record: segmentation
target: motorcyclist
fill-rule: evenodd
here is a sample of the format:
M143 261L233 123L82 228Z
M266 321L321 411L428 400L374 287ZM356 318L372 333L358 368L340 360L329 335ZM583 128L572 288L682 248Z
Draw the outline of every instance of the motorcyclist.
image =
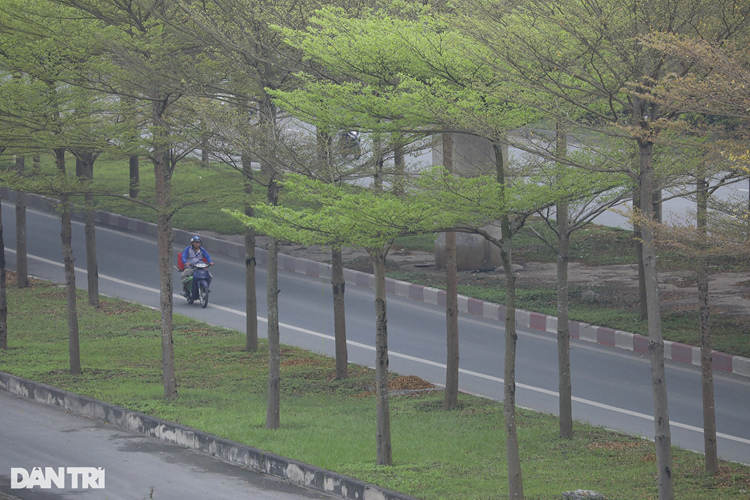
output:
M202 246L202 241L200 237L196 235L191 238L191 244L185 248L182 254L182 258L185 268L181 275L181 281L183 284L183 289L182 296L189 297L191 293L190 287L191 279L197 263L204 261L210 266L214 265L213 261L208 253ZM209 278L213 277L209 273Z

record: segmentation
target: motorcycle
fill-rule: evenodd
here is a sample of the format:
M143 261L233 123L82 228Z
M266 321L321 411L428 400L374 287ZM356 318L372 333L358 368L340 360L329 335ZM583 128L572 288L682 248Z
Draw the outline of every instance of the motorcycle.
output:
M202 308L206 308L208 304L210 291L209 287L211 279L208 269L209 265L204 262L200 262L195 265L195 269L191 278L191 283L190 287L191 291L190 295L186 297L189 305L196 301L199 301Z

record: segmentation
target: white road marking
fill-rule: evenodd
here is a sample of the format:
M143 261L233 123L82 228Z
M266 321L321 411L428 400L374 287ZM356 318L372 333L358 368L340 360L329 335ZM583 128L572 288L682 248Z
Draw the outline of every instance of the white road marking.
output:
M578 397L572 397L572 400L578 403L646 420L653 422L653 416L617 407ZM445 364L440 363L392 351L389 351L389 356L400 358L443 369L447 368ZM328 340L335 341L334 336L279 322L279 327ZM158 289L137 284L105 275L99 273L99 278L120 284L155 293L161 293ZM481 373L463 369L459 369L459 373L503 384L505 379ZM517 387L553 397L560 397L558 392L524 384L516 383ZM703 434L702 428L670 420L670 425L679 428ZM750 439L743 438L717 432L717 437L741 443L750 445ZM218 305L209 304L209 307L240 316L247 317L245 312ZM64 267L64 264L30 254L26 257L59 267ZM347 340L347 344L356 347L371 351L376 351L373 346ZM258 316L258 321L267 322L267 318ZM78 272L87 273L86 269L74 268ZM15 254L16 250L7 248L5 250ZM172 294L176 298L182 298L181 294Z

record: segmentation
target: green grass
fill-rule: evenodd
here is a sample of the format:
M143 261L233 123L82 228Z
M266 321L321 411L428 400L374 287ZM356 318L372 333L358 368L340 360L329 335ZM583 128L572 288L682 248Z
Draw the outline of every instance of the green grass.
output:
M412 251L415 250L433 252L435 248L436 235L429 233L431 234L426 234L396 238L391 249L395 250L400 249Z
M343 381L333 380L335 360L286 346L282 348L282 381L281 430L271 431L264 429L267 358L265 341L257 353L243 352L244 338L240 332L214 327L176 314L174 339L179 399L166 403L161 384L159 313L151 309L104 297L99 311L87 306L83 292L78 296L83 374L75 377L67 372L67 329L64 287L33 280L31 289L8 288L9 350L0 352L1 370L188 425L233 440L293 458L426 499L486 499L507 497L502 405L496 402L462 394L458 410L442 411L440 393L392 397L391 404L394 467L375 466L375 398L368 388L374 384L374 373L368 369L350 364L351 377ZM562 492L582 488L600 491L612 500L656 498L656 466L651 442L577 423L573 440L558 439L556 419L549 415L519 409L518 426L527 499L559 499ZM676 498L691 500L746 500L750 484L750 467L723 463L720 476L712 477L703 473L701 455L675 449L674 464Z

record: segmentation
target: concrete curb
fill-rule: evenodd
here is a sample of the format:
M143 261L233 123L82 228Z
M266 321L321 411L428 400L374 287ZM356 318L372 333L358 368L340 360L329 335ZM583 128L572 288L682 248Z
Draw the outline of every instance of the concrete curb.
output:
M648 354L649 337L631 333L569 320L569 330L572 338L636 352L642 354ZM392 279L386 277L386 293L444 307L446 303L446 291ZM279 268L290 272L331 280L331 265L279 253ZM98 224L112 228L130 231L156 237L156 224L98 210L95 217ZM505 306L459 295L458 300L459 312L503 322L505 318ZM516 309L516 326L543 332L557 333L557 317ZM750 359L714 351L712 355L714 370L750 377ZM700 366L700 348L665 340L665 359ZM215 238L203 237L203 244L209 252L245 259L244 245ZM347 284L375 289L375 275L352 270L344 269L344 277ZM27 206L50 212L56 212L56 200L27 194L26 198ZM174 240L177 244L188 245L192 233L175 229ZM267 264L267 251L256 247L256 261L261 264ZM5 199L15 200L15 192L2 186L0 194ZM82 212L76 212L74 216L82 220Z
M111 425L126 430L153 437L165 442L196 450L201 453L216 457L232 464L242 466L257 472L277 477L294 484L352 500L419 500L415 497L383 488L305 463L283 457L225 439L182 425L126 409L44 384L0 372L0 388L8 392L40 403L59 407L69 412Z

